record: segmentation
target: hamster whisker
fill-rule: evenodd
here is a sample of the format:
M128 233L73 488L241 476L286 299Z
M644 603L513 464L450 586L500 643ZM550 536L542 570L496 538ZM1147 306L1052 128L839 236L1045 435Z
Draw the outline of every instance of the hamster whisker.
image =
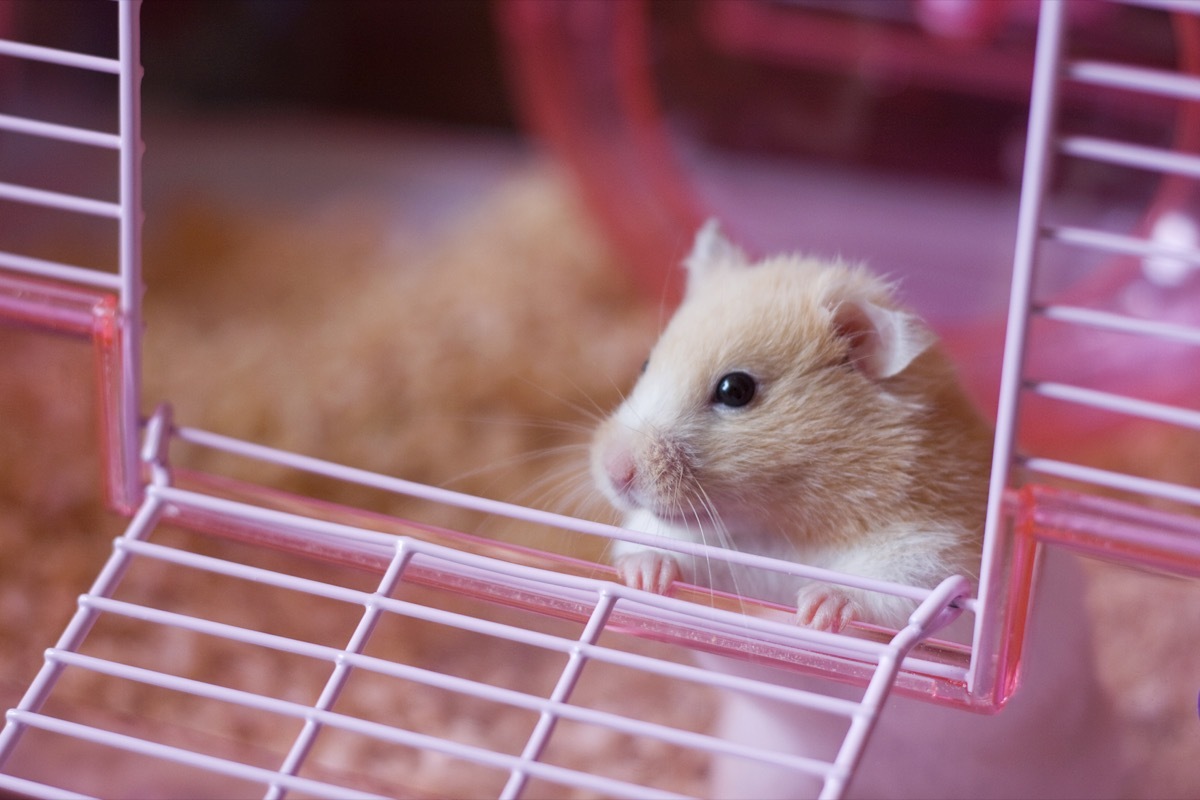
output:
M516 416L468 414L430 414L423 417L433 421L450 421L465 425L486 426L493 428L515 428L524 430L578 434L585 438L589 438L595 427L589 422L541 416Z
M693 512L700 523L699 530L701 541L706 545L733 551L738 549L723 519L703 486L696 485L696 489L700 510L696 512L694 501L688 500L693 506ZM717 580L717 571L722 572L728 576L735 594L741 595L742 591L738 583L737 571L723 563L714 568L713 559L707 558L706 565L709 586L719 586L725 582Z
M563 374L563 378L587 403L568 398L526 378L519 378L523 383L546 396L562 406L566 407L595 423L599 423L610 413L599 405L591 393L586 391L569 375Z
M717 538L720 539L719 524L711 508L705 502L701 501L699 509L691 496L686 498L692 516L696 521L701 544L712 545L707 534L708 529L703 517L707 516L717 529ZM716 585L712 560L706 556L703 561L708 578L701 583L706 586L712 587Z
M602 493L596 488L591 476L590 467L584 459L573 459L554 472L546 474L525 486L516 500L525 505L579 518L589 519L602 518L608 515L609 507Z
M623 388L623 384L619 383L609 375L608 382L612 389L617 395L619 403L624 403L626 400L629 392ZM598 404L592 404L598 407Z
M575 468L570 471L552 475L547 475L527 485L520 500L523 505L535 508L540 508L573 517L585 516L584 512L590 505L599 503L602 498L591 484L589 471L585 468Z
M595 489L587 465L573 459L526 482L502 499L525 507L543 509L559 514L586 519L602 518L608 507L601 493ZM594 548L589 541L592 537L567 532L551 527L521 525L520 542L527 543L532 540L545 549L587 559L595 559ZM498 530L509 530L510 521L503 517L488 516L475 527L473 532L479 535L495 535ZM510 534L505 532L502 537L508 539Z
M696 490L701 506L712 525L713 541L709 541L706 535L706 527L702 524L700 528L702 540L706 544L735 552L741 551L738 545L708 494L707 490L701 485L697 485ZM746 596L748 587L743 587L739 581L739 569L725 564L724 569L730 580L732 591L740 597ZM714 571L710 559L708 564L709 586L713 585Z
M568 443L560 445L519 453L460 473L439 483L443 488L477 492L491 488L512 470L543 462L547 462L547 468L537 481L548 481L558 477L559 472L554 461L563 461L564 465L581 460L571 457L588 451L585 443ZM483 486L473 490L463 485L482 476L492 476L492 480Z

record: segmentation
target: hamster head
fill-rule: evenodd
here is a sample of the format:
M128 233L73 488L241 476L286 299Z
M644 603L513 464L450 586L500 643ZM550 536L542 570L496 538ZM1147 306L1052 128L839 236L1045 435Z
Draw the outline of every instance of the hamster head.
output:
M752 264L709 223L701 231L685 264L689 275L684 299L654 347L640 378L619 409L596 430L591 449L592 479L618 510L648 512L668 525L722 533L738 544L738 536L787 536L798 544L864 532L914 503L913 470L928 452L929 420L939 382L954 381L926 325L896 304L890 285L860 268L797 257L776 257Z

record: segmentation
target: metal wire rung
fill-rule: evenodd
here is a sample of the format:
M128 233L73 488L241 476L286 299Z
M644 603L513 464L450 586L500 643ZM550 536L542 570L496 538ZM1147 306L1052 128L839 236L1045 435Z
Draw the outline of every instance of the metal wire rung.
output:
M1050 226L1042 230L1042 235L1048 239L1076 246L1093 248L1128 255L1177 259L1195 264L1200 264L1200 250L1142 238L1134 236L1073 226Z
M1034 311L1045 319L1097 328L1110 331L1151 337L1183 344L1200 346L1200 329L1194 327L1132 317L1115 313L1064 305L1035 306Z
M118 134L53 123L5 114L0 114L0 129L27 135L117 150L121 145L121 139Z
M96 269L31 257L0 250L0 267L46 278L81 284L109 290L118 290L121 285L120 276L115 273L107 272Z
M1166 97L1195 101L1200 100L1200 77L1162 70L1098 61L1080 60L1066 64L1065 77L1079 82L1109 88L1129 90Z
M0 182L0 199L8 200L97 216L118 219L123 215L123 209L120 203L104 201L4 182Z
M1191 178L1200 178L1200 156L1154 147L1089 136L1069 136L1060 140L1059 145L1061 152L1067 155L1116 165L1157 172L1169 173Z
M1032 472L1067 479L1170 501L1179 502L1200 507L1200 489L1158 480L1139 477L1100 468L1085 466L1050 458L1034 457L1019 460L1019 465Z
M121 73L121 63L119 59L109 58L24 43L0 38L0 54L28 60L43 62L98 72L117 74Z
M1028 381L1025 388L1042 396L1135 417L1200 430L1200 412L1166 404L1140 400L1117 394L1049 381Z

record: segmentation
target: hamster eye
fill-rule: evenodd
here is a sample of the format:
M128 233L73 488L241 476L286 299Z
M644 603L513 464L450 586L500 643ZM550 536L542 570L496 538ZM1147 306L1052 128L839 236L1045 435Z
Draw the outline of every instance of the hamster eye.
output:
M757 383L754 378L747 373L738 371L727 374L718 380L713 393L712 402L733 408L745 406L754 398L757 387Z

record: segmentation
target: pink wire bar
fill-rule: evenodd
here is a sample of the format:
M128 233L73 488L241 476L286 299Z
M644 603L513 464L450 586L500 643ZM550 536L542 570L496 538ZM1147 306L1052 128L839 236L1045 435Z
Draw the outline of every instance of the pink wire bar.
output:
M907 626L898 632L889 651L880 665L867 688L862 701L866 713L855 716L835 763L836 771L828 778L820 797L824 800L832 800L841 796L860 759L867 740L883 705L896 679L904 654L932 632L953 619L950 615L953 597L968 590L970 585L963 577L946 579L936 590L933 595L914 612Z
M1146 401L1128 397L1109 392L1090 389L1049 381L1030 381L1025 384L1025 388L1039 395L1080 405L1149 420L1200 430L1200 412L1168 404Z
M1144 336L1191 345L1200 345L1200 328L1153 320L1142 319L1114 313L1064 305L1039 306L1035 309L1038 314L1047 319L1071 323L1103 330Z
M143 217L142 192L141 82L143 73L140 57L140 35L139 18L142 0L118 0L118 42L120 67L118 81L119 135L121 139L118 185L122 212L118 229L120 289L118 301L121 357L120 394L113 408L113 418L122 447L109 452L109 461L120 473L110 476L110 493L113 504L131 510L138 505L141 495L141 478L138 467L138 444L140 437L143 315L142 236Z
M1174 174L1191 178L1200 178L1200 156L1159 148L1088 136L1070 136L1061 140L1060 147L1064 154L1112 164L1157 172Z
M0 39L0 54L22 59L55 64L91 71L118 74L122 72L122 60L103 57L7 40ZM119 0L123 5L132 1L130 0ZM132 0L136 4L141 0Z
M1125 234L1094 230L1073 226L1051 226L1044 230L1044 235L1048 238L1071 245L1096 249L1106 252L1147 257L1165 257L1184 261L1195 264L1200 264L1200 250L1172 245L1167 243L1153 241Z
M1065 77L1080 82L1103 87L1121 89L1186 100L1200 101L1200 78L1162 70L1089 60L1080 60L1066 64L1064 72Z
M1169 482L1139 477L1104 469L1086 466L1049 458L1031 457L1022 459L1019 463L1026 469L1032 472L1123 491L1147 497L1200 506L1200 489Z
M122 281L119 275L53 261L0 251L0 267L49 279L79 284L107 290L117 290L121 288Z
M57 124L4 114L0 114L0 129L40 137L116 150L121 147L121 137L116 134Z
M8 183L0 183L0 198L26 204L43 206L56 209L116 219L121 218L123 211L121 204Z

